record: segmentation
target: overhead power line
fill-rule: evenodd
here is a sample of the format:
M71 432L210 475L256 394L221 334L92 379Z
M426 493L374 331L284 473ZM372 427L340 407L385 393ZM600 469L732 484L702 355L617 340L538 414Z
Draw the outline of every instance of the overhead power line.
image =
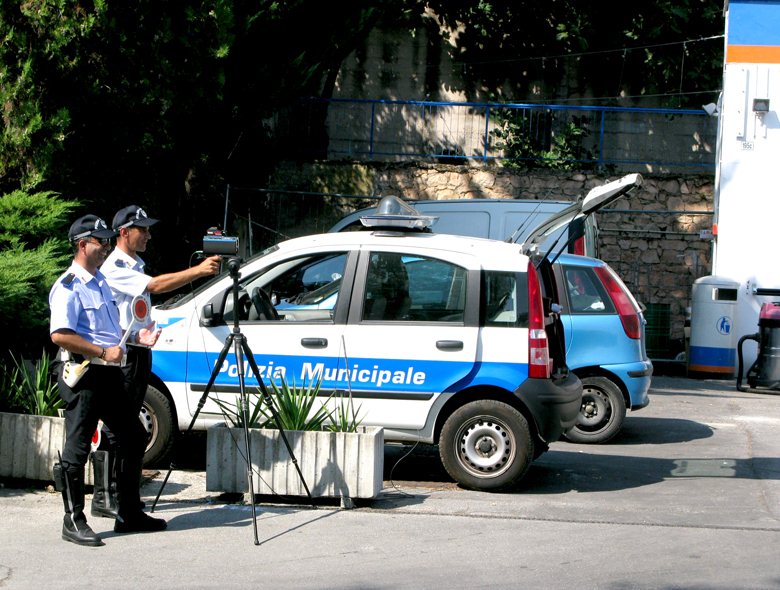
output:
M453 65L480 65L506 63L514 63L532 61L539 61L578 57L595 56L613 53L628 53L626 52L665 47L683 45L719 39L723 39L724 35L717 35L680 41L611 49L601 50L589 52L582 52L526 57L510 58L493 60L475 61L453 61Z

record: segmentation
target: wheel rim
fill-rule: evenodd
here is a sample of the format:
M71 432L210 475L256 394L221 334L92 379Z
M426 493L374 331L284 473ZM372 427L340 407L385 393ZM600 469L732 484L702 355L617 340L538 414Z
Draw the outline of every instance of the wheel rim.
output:
M460 427L456 435L457 451L458 460L466 470L479 477L495 477L500 475L510 467L515 454L516 445L512 433L505 423L491 416L480 416L471 419Z
M145 452L149 450L156 442L158 435L158 425L157 418L153 409L144 401L139 414L139 418L147 434L148 440L145 448Z
M597 388L590 386L584 386L581 409L577 425L579 429L591 432L599 430L608 425L612 416L612 406L610 402L609 397L605 392Z

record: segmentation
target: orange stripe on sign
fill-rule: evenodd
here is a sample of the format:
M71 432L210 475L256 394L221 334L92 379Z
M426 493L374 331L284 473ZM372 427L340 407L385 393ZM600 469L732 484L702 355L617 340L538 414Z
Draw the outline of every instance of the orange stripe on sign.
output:
M742 45L729 45L727 48L726 63L775 63L780 64L780 46L764 46Z
M708 365L700 365L688 364L688 371L701 372L711 373L734 374L734 368L732 367L712 366Z

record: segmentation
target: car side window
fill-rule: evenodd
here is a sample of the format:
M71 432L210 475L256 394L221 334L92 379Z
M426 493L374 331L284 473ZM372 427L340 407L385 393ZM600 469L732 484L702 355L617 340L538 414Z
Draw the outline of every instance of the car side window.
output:
M433 258L389 252L371 252L369 260L361 319L368 321L398 321L427 322L434 321L463 322L464 317L467 273L466 269L449 262Z
M610 299L603 286L591 267L581 267L565 266L564 271L565 283L569 301L570 313L575 314L590 314L613 313L614 309Z

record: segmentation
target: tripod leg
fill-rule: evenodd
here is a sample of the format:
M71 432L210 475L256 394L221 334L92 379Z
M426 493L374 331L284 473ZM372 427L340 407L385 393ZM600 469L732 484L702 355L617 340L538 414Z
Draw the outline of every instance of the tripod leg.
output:
M220 368L225 360L232 344L234 344L235 334L231 332L227 337L210 376L210 378L199 400L196 410L188 427L185 433L189 433L193 428L196 421L202 409L214 383L219 373ZM174 458L169 465L169 469L165 477L153 503L150 510L153 513L161 495L175 466L175 457L176 453L174 453Z
M249 433L249 419L248 400L245 386L244 361L243 354L244 348L242 345L244 341L243 335L239 333L235 335L234 346L235 344L235 356L237 364L239 385L239 391L243 425L244 429L245 448L247 469L247 480L252 512L254 539L254 544L259 545L257 526L257 522L253 476L253 469L251 457L251 447Z
M278 413L273 399L263 381L253 355L245 339L241 338L241 345L246 358L255 376L262 394L266 402L276 423L282 439L286 447L292 462L295 467L304 488L311 504L315 507L315 504L296 457L293 451L286 435L285 430L281 427Z

